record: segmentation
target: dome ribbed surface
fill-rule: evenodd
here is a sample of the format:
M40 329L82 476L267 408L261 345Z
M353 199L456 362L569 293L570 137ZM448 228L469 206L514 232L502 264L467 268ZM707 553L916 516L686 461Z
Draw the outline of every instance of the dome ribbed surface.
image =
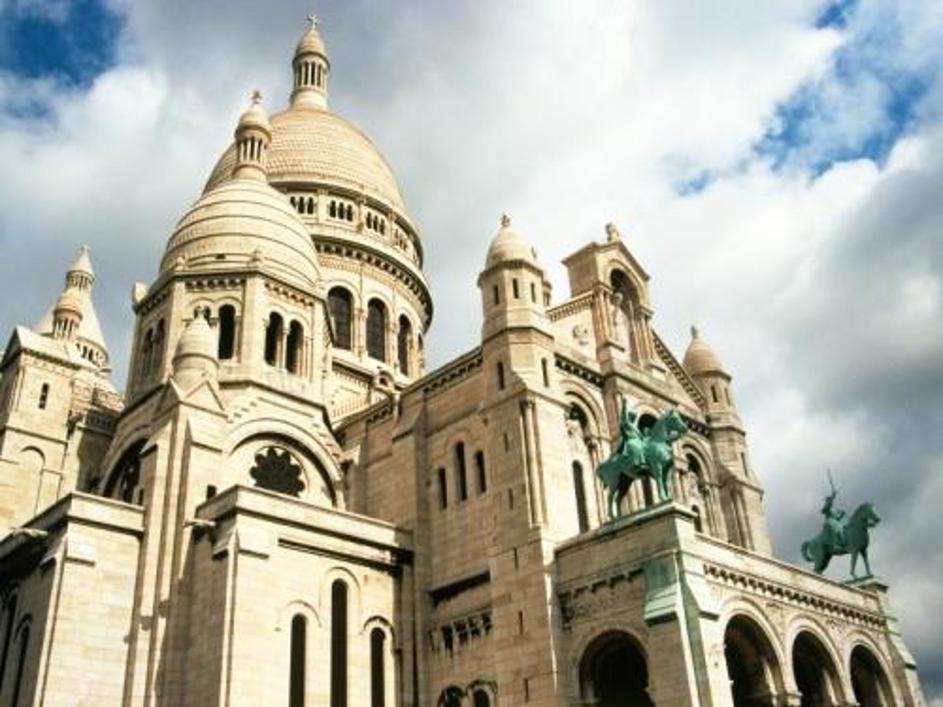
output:
M318 54L326 58L327 54L324 42L320 34L315 27L307 31L302 37L297 46L295 52L296 56L311 53Z
M695 376L705 374L725 371L719 359L713 350L700 336L695 328L692 332L692 338L683 360L683 366L690 374Z
M286 197L264 182L240 179L229 181L204 194L179 221L168 243L161 265L161 272L177 267L179 258L187 270L225 270L254 263L286 280L311 289L319 279L317 255L307 230Z
M400 190L391 167L370 139L346 120L326 110L309 108L292 108L270 117L272 141L267 151L266 171L271 184L334 184L365 193L388 203L401 212L406 213ZM206 185L207 192L229 179L235 162L235 147L231 144L217 163Z
M485 268L490 268L499 263L513 261L524 261L537 267L536 257L533 248L515 231L511 228L509 220L505 219L488 250Z

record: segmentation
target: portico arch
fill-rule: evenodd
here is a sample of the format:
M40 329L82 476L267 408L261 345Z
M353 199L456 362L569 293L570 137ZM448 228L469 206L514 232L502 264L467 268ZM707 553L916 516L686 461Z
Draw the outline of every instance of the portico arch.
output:
M830 707L840 705L841 683L836 665L823 641L809 630L802 630L796 636L792 644L792 667L794 680L801 697L800 707Z
M856 645L851 652L849 669L855 700L860 707L892 707L896 705L887 675L878 659L871 650L863 645Z
M600 707L654 707L648 692L648 668L645 656L637 640L625 631L613 630L599 635L586 648L580 661L579 672L580 698L584 704Z
M743 614L737 614L730 619L725 630L724 639L725 656L734 707L773 707L776 703L776 696L784 693L781 668L771 641L761 626L751 618Z

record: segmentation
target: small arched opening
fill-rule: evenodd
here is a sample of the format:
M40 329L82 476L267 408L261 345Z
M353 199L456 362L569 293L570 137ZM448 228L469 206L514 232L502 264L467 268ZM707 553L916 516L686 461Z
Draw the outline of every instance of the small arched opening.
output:
M437 707L463 707L463 699L466 693L461 688L453 685L445 688L441 693L437 701Z
M861 707L893 707L895 703L887 676L875 655L866 647L859 645L852 650L850 662L850 674L855 700Z
M297 321L292 321L289 328L286 344L285 367L291 373L296 374L301 373L304 336L302 324Z
M236 311L234 306L230 305L223 305L219 310L218 349L218 358L221 360L228 360L233 358L235 353L236 327Z
M282 316L274 311L270 315L266 329L265 345L264 350L264 361L271 366L277 365L283 336L284 324Z
M648 692L648 670L644 655L636 640L627 633L620 631L609 631L597 637L587 648L580 662L579 671L580 696L585 702L604 707L654 707Z
M761 627L753 620L740 614L731 619L725 631L724 638L725 656L734 707L772 707L776 702L777 696L783 693L781 672L770 640Z
M795 638L792 648L792 668L796 684L801 696L800 707L827 707L841 703L838 699L840 684L836 667L823 643L810 631L802 631Z
M352 304L352 297L349 291L342 287L334 287L328 292L328 304L334 330L334 345L339 348L347 350L352 348L351 322Z
M405 315L401 315L399 319L399 325L397 339L397 348L398 362L400 373L407 376L411 373L410 361L412 349L412 327L410 321Z
M379 361L386 361L386 339L387 317L386 307L380 300L372 299L368 304L366 327L367 341L367 355Z
M307 622L305 617L297 613L293 618L291 624L290 647L290 668L289 703L290 707L305 707L305 670L306 664Z
M104 489L104 496L125 502L141 505L143 501L143 489L141 477L141 453L147 441L142 439L131 445L121 456L114 466Z
M348 702L347 698L348 690L347 682L348 674L348 586L343 580L335 580L332 585L331 592L331 643L330 666L330 701L331 707L347 707Z

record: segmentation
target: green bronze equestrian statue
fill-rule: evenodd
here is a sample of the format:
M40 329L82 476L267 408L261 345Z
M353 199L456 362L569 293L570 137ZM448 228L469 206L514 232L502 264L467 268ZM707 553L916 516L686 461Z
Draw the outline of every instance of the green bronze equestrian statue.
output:
M672 496L671 471L673 464L672 444L689 430L677 410L671 410L663 415L646 431L639 430L637 423L638 415L629 408L627 401L623 397L620 413L620 442L610 457L598 466L596 473L606 487L608 515L611 521L618 517L620 504L635 479L646 477L654 479L660 501L670 500Z
M821 512L825 519L822 530L816 537L803 543L801 547L802 556L807 561L812 562L814 571L819 574L823 573L833 556L838 555L851 554L851 573L853 578L857 577L856 571L857 559L860 554L863 559L867 576L871 576L868 554L869 538L869 530L881 521L871 502L863 503L852 513L850 519L843 523L845 512L835 506L837 493L833 485L831 493L826 496Z

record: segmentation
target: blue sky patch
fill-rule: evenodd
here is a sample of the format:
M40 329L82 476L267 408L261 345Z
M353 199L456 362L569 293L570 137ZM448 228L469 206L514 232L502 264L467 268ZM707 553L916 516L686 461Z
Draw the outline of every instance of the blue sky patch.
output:
M857 5L857 0L834 0L828 4L815 21L815 28L820 29L828 28L841 29L847 27L849 20Z
M888 13L877 16L874 26L849 29L850 35L835 54L829 71L820 79L803 85L777 107L773 125L755 145L756 153L771 160L774 170L787 166L804 168L817 176L838 162L865 158L881 164L915 119L917 107L934 78L902 68L896 60L901 47L900 26L895 15ZM855 1L830 4L815 26L845 27L854 10ZM857 116L849 113L858 110L862 116L877 116L868 124L861 126ZM862 100L874 100L872 104L861 104Z
M65 3L25 2L14 0L0 5L0 69L26 79L50 78L78 88L89 86L96 77L114 65L116 58L116 47L123 20L98 0L70 0Z

